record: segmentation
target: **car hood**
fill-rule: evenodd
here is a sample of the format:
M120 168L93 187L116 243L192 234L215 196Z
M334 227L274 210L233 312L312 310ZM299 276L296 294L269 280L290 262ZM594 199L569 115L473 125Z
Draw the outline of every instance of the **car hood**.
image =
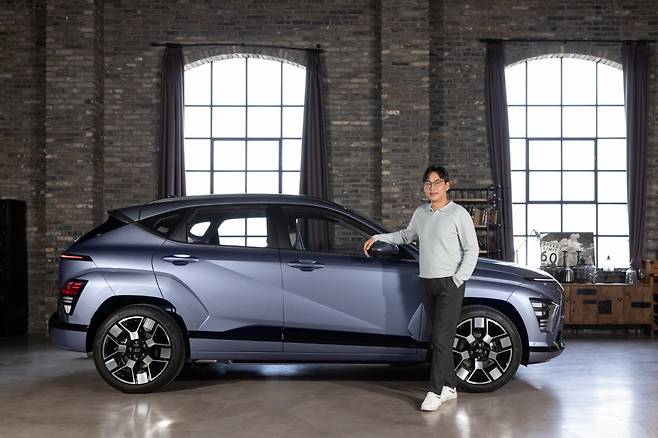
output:
M491 259L479 258L476 269L481 270L479 269L497 272L503 274L514 275L520 277L521 279L530 278L536 279L555 280L551 275L542 270L510 262L508 262Z

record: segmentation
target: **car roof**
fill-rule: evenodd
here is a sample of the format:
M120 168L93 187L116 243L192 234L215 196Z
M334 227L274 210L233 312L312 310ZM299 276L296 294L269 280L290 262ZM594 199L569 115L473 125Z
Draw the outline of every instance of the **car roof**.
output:
M349 211L348 209L333 202L306 195L266 194L226 194L224 195L207 195L176 197L172 197L160 199L141 205L136 205L110 211L110 214L115 215L126 216L134 221L147 218L156 215L183 208L198 207L202 206L250 204L294 204L303 205L320 206L340 211Z

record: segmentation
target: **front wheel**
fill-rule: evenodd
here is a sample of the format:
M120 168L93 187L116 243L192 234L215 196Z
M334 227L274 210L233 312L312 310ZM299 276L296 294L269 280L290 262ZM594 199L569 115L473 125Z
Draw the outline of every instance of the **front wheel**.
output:
M510 380L516 372L521 361L522 351L521 339L517 328L508 317L501 312L491 307L478 305L464 307L460 321L457 327L455 340L453 344L453 354L458 387L467 392L489 392L498 389Z
M126 393L144 393L157 390L172 381L180 372L184 364L185 356L185 344L181 330L176 322L168 315L157 307L146 305L136 305L122 308L110 315L101 325L94 339L94 362L99 373L108 384Z

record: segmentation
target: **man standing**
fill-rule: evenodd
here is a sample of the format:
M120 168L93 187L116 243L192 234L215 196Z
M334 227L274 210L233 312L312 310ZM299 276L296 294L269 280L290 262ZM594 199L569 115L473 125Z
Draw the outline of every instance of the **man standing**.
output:
M470 214L462 207L449 200L446 194L450 188L448 172L443 166L431 165L425 171L423 177L424 192L430 203L422 205L416 209L406 229L391 233L374 235L364 243L364 252L369 256L368 251L375 241L382 240L397 244L407 244L418 239L420 254L420 276L425 292L423 303L432 324L432 356L430 390L421 406L422 411L433 411L439 408L442 402L456 398L456 378L452 353L452 347L461 310L465 288L465 281L471 277L477 261L479 250L475 229Z

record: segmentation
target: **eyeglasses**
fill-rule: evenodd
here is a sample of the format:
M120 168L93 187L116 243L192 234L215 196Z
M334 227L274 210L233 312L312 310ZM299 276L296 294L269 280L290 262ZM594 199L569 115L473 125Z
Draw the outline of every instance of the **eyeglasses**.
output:
M437 188L445 181L442 179L436 179L438 180L430 181L426 181L423 186L424 186L425 189L436 188Z

